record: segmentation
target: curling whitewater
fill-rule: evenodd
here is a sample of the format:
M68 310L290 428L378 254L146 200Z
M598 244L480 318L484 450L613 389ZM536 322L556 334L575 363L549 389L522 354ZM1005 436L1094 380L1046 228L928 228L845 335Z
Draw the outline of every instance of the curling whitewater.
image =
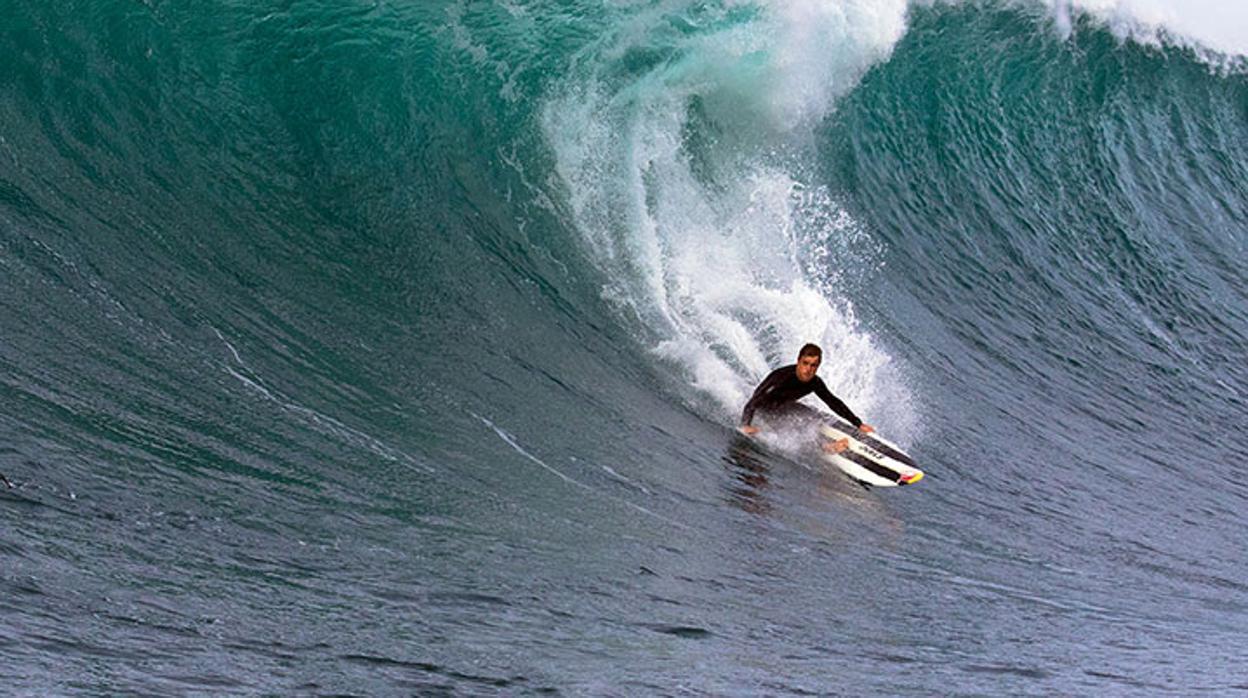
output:
M1240 649L1246 618L1244 435L1248 120L1242 49L1197 5L1178 18L1140 1L1047 4L749 3L619 6L444 3L199 8L165 3L96 2L89 12L25 1L6 5L0 92L0 568L0 644L16 695L189 694L642 695L1230 693L1245 690ZM811 339L829 352L821 373L836 393L918 459L928 476L912 489L870 492L818 467L803 445L742 439L731 427L753 382Z

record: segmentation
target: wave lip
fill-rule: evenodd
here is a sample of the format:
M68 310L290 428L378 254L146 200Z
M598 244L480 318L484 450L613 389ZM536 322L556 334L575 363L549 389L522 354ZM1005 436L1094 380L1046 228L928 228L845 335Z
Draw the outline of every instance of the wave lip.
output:
M1205 62L1224 68L1243 68L1248 54L1248 4L1220 2L1216 0L1189 0L1180 4L1161 0L1040 0L1053 15L1062 36L1071 35L1075 16L1085 16L1106 27L1121 40L1128 40L1147 45L1173 45L1192 49Z

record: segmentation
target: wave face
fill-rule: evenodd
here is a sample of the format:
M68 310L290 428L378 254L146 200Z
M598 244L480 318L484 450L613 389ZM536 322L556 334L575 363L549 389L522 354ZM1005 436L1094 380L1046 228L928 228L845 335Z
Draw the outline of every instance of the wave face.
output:
M1213 15L1193 8L1180 19L1146 2L838 3L303 3L266 7L101 0L87 8L18 1L6 5L0 90L0 505L0 640L18 693L364 693L916 694L1244 690L1237 653L1248 618L1248 585L1243 583L1248 319L1248 93L1243 48ZM826 348L822 377L854 410L911 451L929 474L917 488L868 492L821 467L809 444L791 434L746 441L731 429L753 384L810 340Z

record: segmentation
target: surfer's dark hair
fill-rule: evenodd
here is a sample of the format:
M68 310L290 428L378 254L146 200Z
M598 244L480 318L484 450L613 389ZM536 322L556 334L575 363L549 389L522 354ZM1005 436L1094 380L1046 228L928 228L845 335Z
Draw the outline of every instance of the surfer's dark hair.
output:
M812 343L806 343L800 350L798 356L799 361L806 356L811 356L822 357L822 351L820 347Z

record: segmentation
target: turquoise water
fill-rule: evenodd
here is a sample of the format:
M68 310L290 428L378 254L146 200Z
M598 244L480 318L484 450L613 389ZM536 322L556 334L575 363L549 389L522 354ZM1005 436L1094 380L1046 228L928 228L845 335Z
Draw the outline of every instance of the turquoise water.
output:
M1024 4L784 3L300 3L212 6L110 1L85 4L6 3L0 44L0 475L0 644L15 694L816 695L1231 693L1248 689L1241 666L1248 588L1243 580L1248 320L1248 88L1241 55L1211 52L1180 29ZM731 429L752 386L809 340L826 348L822 377L853 409L920 460L928 476L915 488L867 491L820 467L808 444L774 433L750 443Z

